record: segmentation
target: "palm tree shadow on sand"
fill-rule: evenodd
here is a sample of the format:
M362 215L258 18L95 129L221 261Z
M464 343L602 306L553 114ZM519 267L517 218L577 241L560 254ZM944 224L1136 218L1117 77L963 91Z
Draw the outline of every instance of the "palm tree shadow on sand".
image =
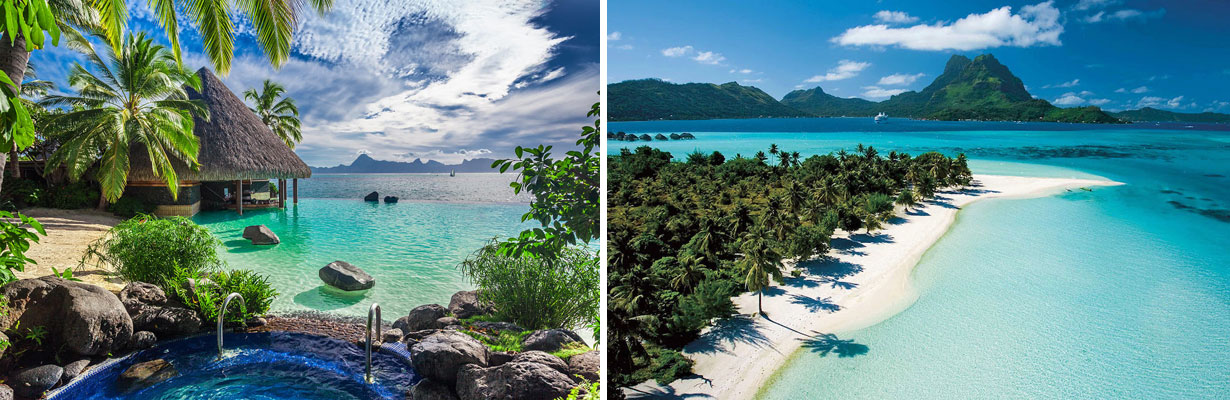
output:
M767 346L772 347L768 339L757 326L753 317L745 315L739 315L717 321L711 329L696 340L686 346L685 350L690 353L710 354L729 351L728 346L735 346L742 344L760 347Z
M829 333L821 333L813 331L814 335L804 339L801 339L803 347L814 353L824 356L834 354L842 358L859 356L869 352L869 347L862 344L856 343L851 339L839 339L836 335Z

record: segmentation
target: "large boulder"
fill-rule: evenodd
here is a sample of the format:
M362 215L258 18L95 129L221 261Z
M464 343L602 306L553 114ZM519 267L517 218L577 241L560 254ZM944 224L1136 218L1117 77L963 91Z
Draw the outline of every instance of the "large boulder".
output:
M476 316L489 314L492 310L491 305L479 301L478 290L472 291L460 291L452 295L447 309L458 319L464 319Z
M452 391L451 387L429 379L422 379L413 387L411 399L416 400L457 400L457 396Z
M568 376L581 376L591 382L596 382L600 379L601 359L599 350L592 351L572 356L568 360L569 371Z
M438 329L444 327L439 324L439 319L444 317L448 314L444 307L437 304L429 304L419 306L411 310L407 316L400 318L394 322L393 327L401 330L404 332L412 332L429 329Z
M165 305L167 301L167 297L164 291L159 287L150 283L140 282L132 282L125 286L119 293L118 297L123 304L130 315L134 316L147 307L152 306L161 306Z
M117 388L123 393L127 393L148 387L179 375L175 367L167 361L162 359L156 359L150 361L134 364L123 372L117 379Z
M202 321L198 313L190 309L175 307L148 307L132 318L134 330L143 331L149 331L164 338L191 334L200 331Z
M0 400L14 400L14 391L11 387L6 384L0 384Z
M400 329L393 328L381 331L381 343L396 343L401 341L404 336Z
M353 291L364 290L372 288L375 283L374 278L358 267L343 261L334 261L319 270L318 275L326 284L339 289L347 291Z
M368 202L378 202L380 198L378 192L374 191L364 197L364 200Z
M270 229L264 225L254 225L245 228L242 237L250 240L253 245L272 245L281 243L279 237Z
M119 298L101 287L80 282L72 282L52 275L40 278L19 280L4 286L0 292L9 302L9 314L0 318L0 330L9 330L19 323L22 330L41 327L46 331L50 344L49 348L62 348L78 355L103 355L124 350L133 332L132 320Z
M568 376L570 372L567 364L560 358L542 351L528 351L516 354L510 362L531 362L545 365L555 370Z
M385 196L384 198L384 202L387 203L397 203L399 199L397 196Z
M555 352L576 343L584 343L581 337L571 330L564 329L537 330L523 339L522 346L524 351L535 350L549 352Z
M7 383L11 385L16 395L20 397L31 398L40 398L45 392L53 387L60 382L64 371L62 367L55 365L45 365L17 371Z
M456 331L441 331L425 338L410 347L411 360L416 372L429 379L450 385L456 382L458 370L466 365L486 366L488 349L479 341L463 333Z
M466 365L458 372L456 390L458 397L462 400L495 399L555 399L567 396L575 384L568 376L546 365L532 362L519 362L513 361L497 367L483 368L476 365Z

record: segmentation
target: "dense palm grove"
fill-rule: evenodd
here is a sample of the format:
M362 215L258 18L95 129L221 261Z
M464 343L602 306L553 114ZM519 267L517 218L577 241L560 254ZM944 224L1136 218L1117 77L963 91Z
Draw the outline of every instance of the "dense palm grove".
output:
M676 351L692 340L713 319L732 315L736 311L730 297L746 291L758 291L783 278L786 261L825 256L833 231L875 231L894 216L896 206L909 207L934 196L941 188L969 185L972 178L963 153L954 159L932 151L915 157L894 151L884 156L871 147L860 146L854 151L801 158L798 152L788 152L773 146L752 156L692 153L683 161L672 161L672 154L645 146L610 158L608 185L608 279L610 288L608 335L609 361L614 385L630 385L652 378L664 383L689 374L692 363Z

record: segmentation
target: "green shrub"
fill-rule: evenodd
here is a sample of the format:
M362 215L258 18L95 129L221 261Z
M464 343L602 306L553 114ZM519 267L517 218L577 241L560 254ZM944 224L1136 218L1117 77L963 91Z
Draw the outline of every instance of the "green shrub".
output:
M139 215L152 213L156 207L148 204L141 200L135 197L125 196L109 206L108 211L118 216L129 218Z
M178 273L188 276L199 276L219 270L223 264L219 259L216 252L221 242L206 229L183 217L159 218L146 215L140 215L114 226L105 236L90 245L79 265L86 266L92 261L98 269L110 264L120 277L128 281L147 282L168 289L169 280Z
M13 209L18 209L27 207L40 205L47 198L47 194L42 184L33 180L14 178L9 178L6 170L3 191L3 199L10 202Z
M100 194L98 190L90 186L87 182L83 181L64 185L52 186L47 189L47 193L41 205L48 207L62 209L72 209L91 208L97 204Z
M505 321L510 321L529 329L572 328L590 324L599 306L599 269L597 257L590 251L578 248L563 248L557 256L552 258L538 258L526 253L515 255L502 254L499 243L493 242L476 252L460 264L459 268L472 282L482 289L479 293L482 300L493 303L496 316Z
M230 293L239 293L244 299L243 303L235 302L228 307L227 322L241 322L267 313L273 300L279 294L268 282L267 278L249 270L238 270L224 271L205 277L193 274L189 269L175 268L175 272L169 280L166 291L192 309L200 313L204 321L216 321L221 304ZM187 289L187 279L195 279L195 293L189 293Z
M43 226L36 220L18 213L14 214L0 210L0 286L17 279L13 271L24 271L25 264L35 264L36 262L23 254L30 248L31 242L39 243L39 235L47 236Z

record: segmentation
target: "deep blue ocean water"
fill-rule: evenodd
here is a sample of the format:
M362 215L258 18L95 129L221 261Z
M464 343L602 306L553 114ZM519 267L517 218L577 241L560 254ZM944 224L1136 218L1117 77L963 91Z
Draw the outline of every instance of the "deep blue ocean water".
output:
M1230 129L1224 125L1150 124L1114 125L913 121L893 119L879 126L867 118L815 119L613 122L608 130L642 133L692 132L696 141L609 143L609 155L632 146L653 145L681 157L693 151L751 155L775 142L784 150L810 155L852 148L862 142L881 151L966 153L975 173L1062 177L1106 177L1126 185L1035 199L995 199L975 203L962 211L952 229L923 257L912 276L919 298L910 308L874 326L851 332L836 332L854 351L822 353L802 350L761 390L760 397L775 399L816 398L1230 398L1230 180Z

